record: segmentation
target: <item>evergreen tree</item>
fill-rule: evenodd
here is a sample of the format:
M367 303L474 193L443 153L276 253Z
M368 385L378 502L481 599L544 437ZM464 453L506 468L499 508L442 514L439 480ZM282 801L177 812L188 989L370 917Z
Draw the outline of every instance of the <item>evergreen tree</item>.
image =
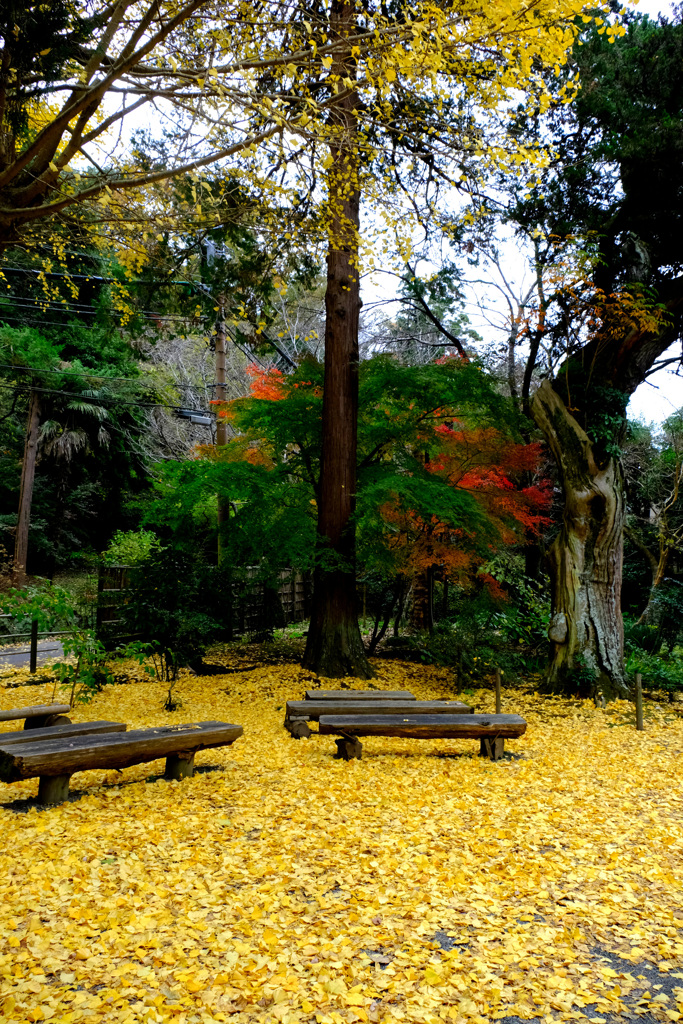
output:
M626 694L621 609L622 536L625 512L624 474L619 452L626 430L625 410L630 395L654 370L672 360L664 354L683 330L683 268L680 244L683 128L683 22L629 15L624 18L625 34L610 41L602 28L588 27L576 48L567 74L579 72L581 87L573 107L553 106L545 118L540 111L520 116L517 129L524 138L548 137L554 158L540 185L510 190L506 219L532 247L536 297L527 303L525 328L516 334L516 343L528 345L529 356L522 373L521 401L543 433L555 459L564 495L563 518L547 558L552 578L553 614L550 627L551 655L547 685L553 690L573 692L575 671L590 672L596 692Z

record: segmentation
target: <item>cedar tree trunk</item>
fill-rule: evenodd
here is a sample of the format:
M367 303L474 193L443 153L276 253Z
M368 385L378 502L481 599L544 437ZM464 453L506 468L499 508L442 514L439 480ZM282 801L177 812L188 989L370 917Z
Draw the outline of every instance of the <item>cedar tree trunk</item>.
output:
M346 676L369 678L373 674L365 654L358 623L355 564L355 529L352 519L355 507L357 443L360 288L358 258L360 187L358 178L359 156L355 109L357 98L353 90L334 107L330 117L331 136L330 147L331 164L328 170L329 224L326 298L325 357L320 488L318 508L318 565L314 578L313 610L303 664L320 675L335 678ZM331 39L346 38L355 29L354 3L333 0L330 15ZM342 82L356 76L350 49L341 50L330 69L333 88L344 89Z
M18 514L15 536L13 583L20 587L25 583L31 510L36 466L41 411L39 396L36 391L31 391L21 478Z
M433 572L431 567L418 571L413 583L411 619L411 625L416 629L433 632L434 626L433 593Z
M583 696L602 694L608 698L627 695L628 690L623 667L623 628L620 604L623 560L624 478L620 462L613 457L597 461L592 442L549 383L545 381L532 398L531 411L557 462L565 499L562 523L548 556L552 585L552 617L548 633L552 648L546 687L553 692L571 693L580 690Z
M226 559L227 534L230 524L230 501L220 492L217 497L217 563L219 567L226 569L226 587L225 591L228 608L228 617L227 638L232 641L234 629L234 616L232 582L231 575ZM227 336L225 317L225 296L221 294L218 299L219 315L216 327L215 351L216 384L215 399L223 403L227 401L226 378L226 358ZM227 421L225 417L225 406L219 406L216 424L216 444L219 455L224 451L228 441Z
M224 315L224 295L218 298L219 315L216 327L215 344L216 400L223 403L227 402L226 377L226 350L227 336ZM217 502L217 559L219 566L224 561L225 549L225 537L224 533L229 523L229 504L220 493ZM225 405L218 408L216 423L216 445L219 456L224 451L228 441L227 422L225 416Z

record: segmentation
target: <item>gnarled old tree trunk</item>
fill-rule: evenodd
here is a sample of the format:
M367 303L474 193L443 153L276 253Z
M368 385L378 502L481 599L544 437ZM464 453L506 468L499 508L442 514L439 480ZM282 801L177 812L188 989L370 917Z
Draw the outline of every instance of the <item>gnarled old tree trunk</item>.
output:
M626 695L627 691L623 662L623 629L620 605L623 561L624 479L620 462L612 456L598 461L593 444L549 382L545 380L530 402L533 418L544 435L557 463L565 498L562 525L548 555L552 582L552 615L549 633L552 650L546 686L553 692L581 692L585 696L600 692L607 698Z

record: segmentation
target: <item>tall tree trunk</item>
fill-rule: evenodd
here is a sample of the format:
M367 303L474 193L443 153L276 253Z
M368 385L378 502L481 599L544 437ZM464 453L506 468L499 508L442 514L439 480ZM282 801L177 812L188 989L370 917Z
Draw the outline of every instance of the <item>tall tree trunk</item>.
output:
M230 523L230 502L226 496L220 493L217 497L217 565L227 570L227 585L224 591L228 608L227 639L233 640L233 599L231 571L226 561L227 533ZM225 403L227 399L226 378L226 361L227 333L225 319L225 297L222 293L217 300L219 308L215 340L216 400ZM228 441L227 421L225 417L225 406L219 406L216 424L216 446L219 452L224 451Z
M31 511L36 465L41 412L38 392L31 390L21 478L18 514L15 537L13 582L17 587L25 584Z
M534 420L545 436L557 463L565 498L562 525L548 555L552 586L552 615L549 631L551 654L546 686L551 692L594 694L600 692L607 698L624 695L628 692L623 665L623 627L620 604L623 560L624 478L620 462L612 457L598 462L592 442L547 380L532 397L531 410Z
M411 625L416 629L433 632L434 626L433 599L433 575L432 566L417 573L413 582L411 620Z
M227 399L226 380L226 349L227 335L224 314L224 296L220 295L218 300L219 314L216 325L215 344L215 364L216 382L215 399L220 402L225 403ZM223 562L225 553L225 533L229 520L229 502L219 493L217 503L217 560L219 565ZM227 423L225 416L225 406L218 407L216 423L216 446L219 453L224 450L228 440Z
M373 674L364 651L358 621L355 569L355 529L352 518L355 507L357 443L360 288L358 258L358 238L360 198L358 137L355 111L357 96L353 90L334 107L330 116L330 154L332 162L328 170L329 228L327 267L324 394L323 399L320 492L318 508L319 563L314 578L314 604L303 663L318 674L334 678L345 676L368 678ZM343 0L332 0L330 15L331 40L346 39L355 30L354 4ZM334 89L344 90L343 81L356 78L350 47L340 48L330 71Z

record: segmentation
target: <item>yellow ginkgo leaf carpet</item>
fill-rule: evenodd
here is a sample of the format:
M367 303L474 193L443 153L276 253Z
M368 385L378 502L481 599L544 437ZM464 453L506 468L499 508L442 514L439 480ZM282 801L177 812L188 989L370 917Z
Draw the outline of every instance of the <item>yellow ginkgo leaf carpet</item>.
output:
M476 741L365 739L363 761L333 761L334 739L324 736L294 742L283 729L284 703L313 686L310 675L292 664L203 678L183 678L176 688L184 706L170 715L161 709L166 688L146 679L106 689L89 707L78 707L74 719L120 719L133 727L214 719L243 724L245 736L229 748L197 754L197 775L180 783L160 780L163 762L117 771L83 772L72 777L72 801L50 810L36 807L37 780L0 787L2 838L0 866L0 1020L74 1022L355 1022L523 1019L613 1021L645 1014L645 1019L678 1020L683 1008L683 722L672 706L648 707L647 730L637 734L628 703L597 710L591 704L506 693L503 710L523 714L530 724L524 738L506 743L513 757L495 764L478 757ZM422 699L453 695L445 669L378 663L377 686L410 690ZM41 702L51 696L48 687L0 689L1 707ZM470 697L477 710L492 711L490 690Z

